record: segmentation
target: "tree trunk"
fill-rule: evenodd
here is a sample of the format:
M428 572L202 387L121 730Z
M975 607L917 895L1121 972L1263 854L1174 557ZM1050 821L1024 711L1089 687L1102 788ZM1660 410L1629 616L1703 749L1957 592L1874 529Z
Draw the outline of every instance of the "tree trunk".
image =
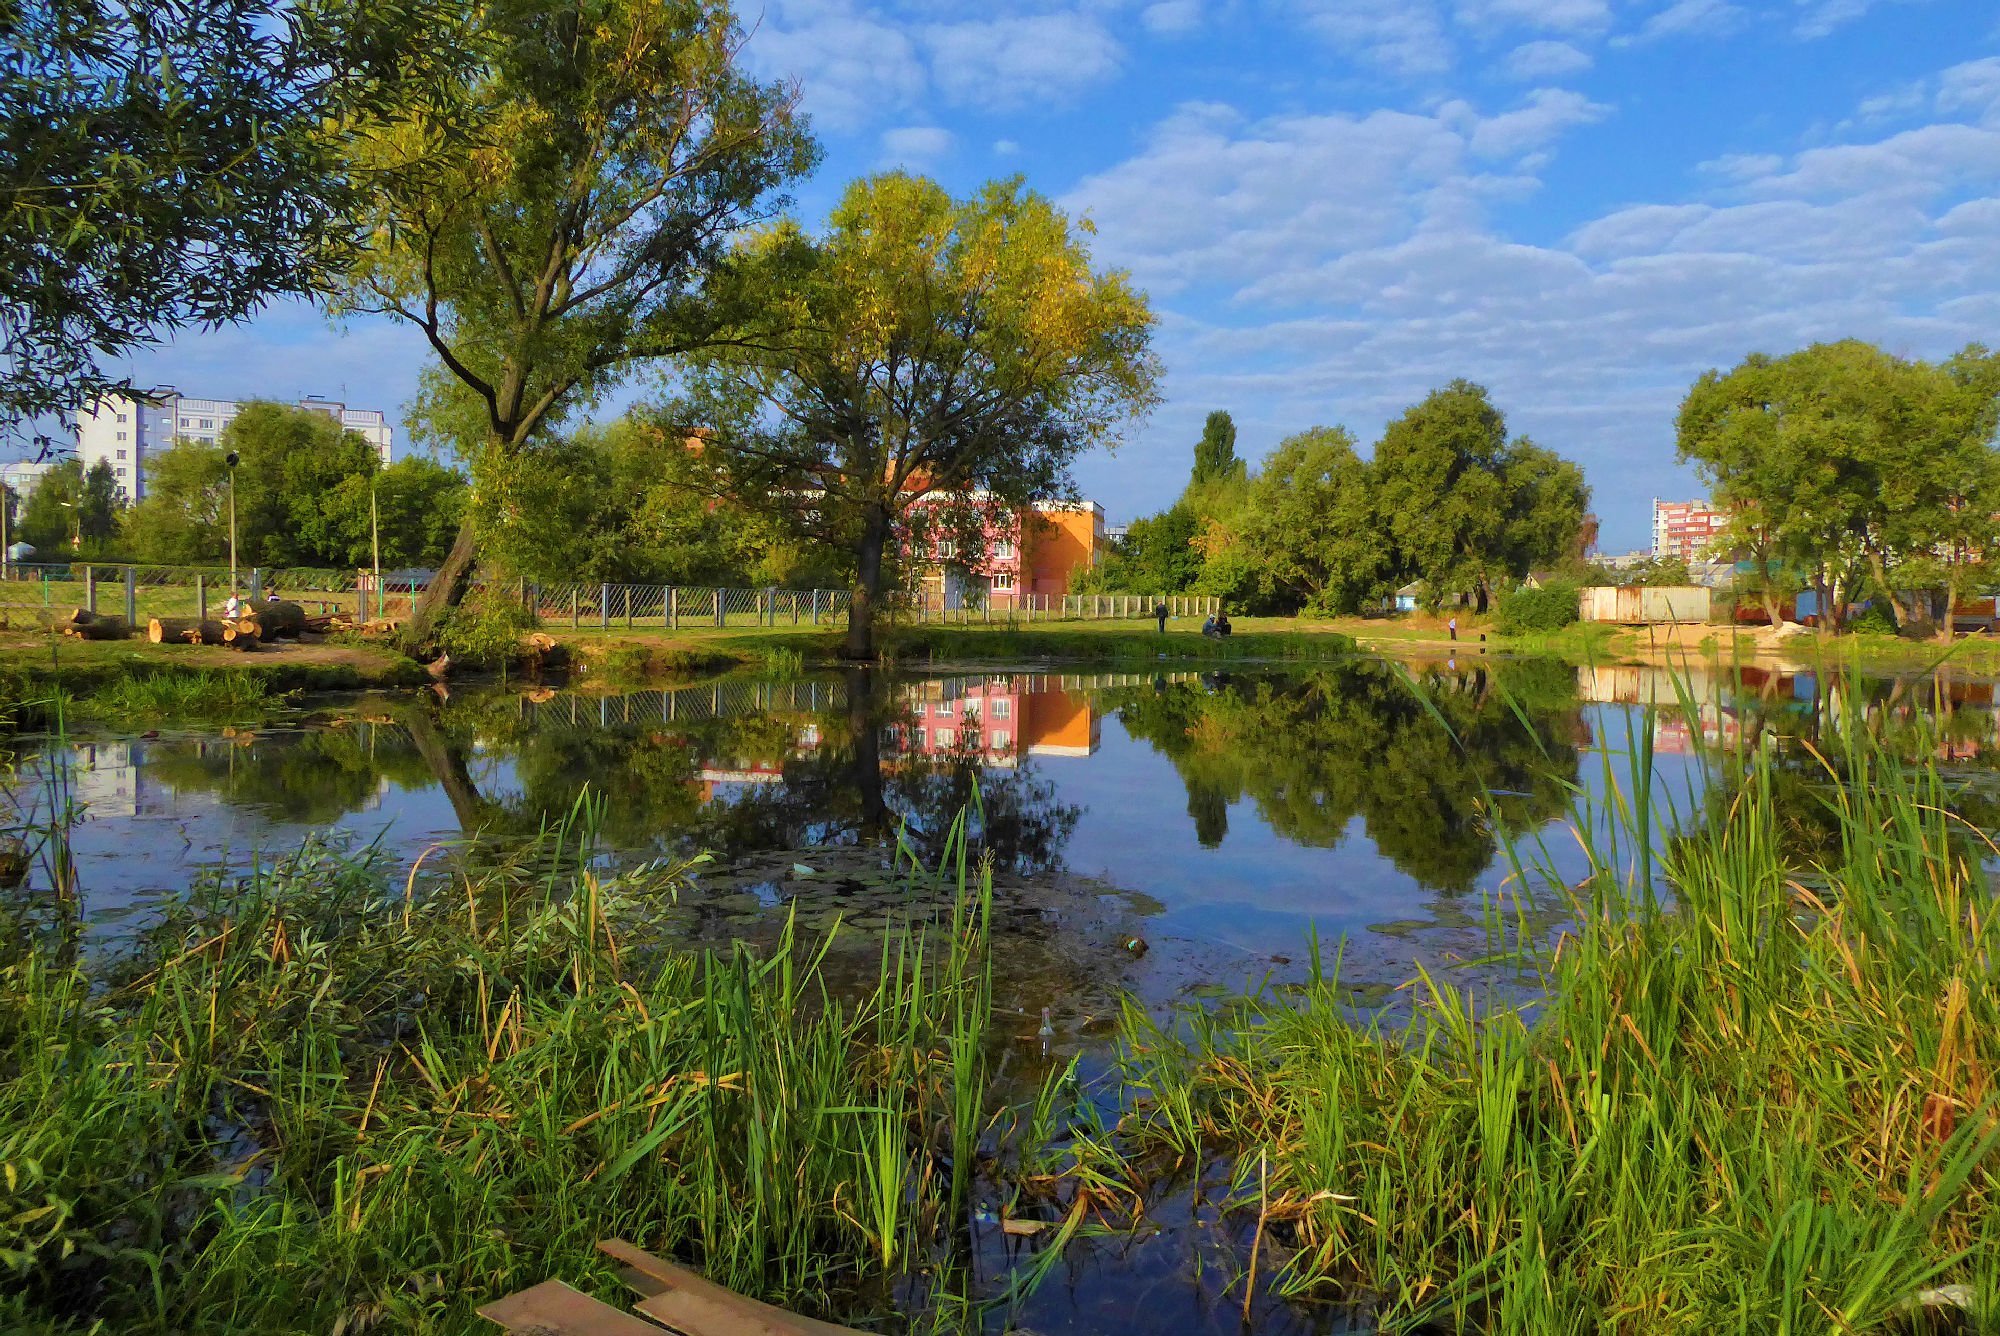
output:
M148 640L155 645L172 641L200 645L220 645L224 643L224 622L211 619L180 618L152 618L148 627Z
M427 648L444 613L462 602L476 569L476 536L472 517L468 512L448 554L417 603L409 620L402 628L401 637L406 649L419 650Z
M872 669L862 667L845 670L848 703L848 721L853 751L852 782L860 800L858 817L859 835L863 843L871 844L880 841L889 830L888 811L883 785L880 740L882 721L877 709Z
M869 660L875 658L874 633L876 603L881 587L882 563L890 529L887 507L878 504L871 507L865 519L859 547L856 575L852 589L843 657L854 660Z
M83 608L76 608L67 622L61 623L59 628L63 634L87 640L114 640L130 638L131 628L124 617L98 614Z
M224 623L222 643L229 648L244 652L252 651L258 648L261 638L254 623L245 624L239 623Z
M295 602L277 601L268 603L248 613L238 621L239 629L254 630L261 640L267 641L282 638L295 638L305 629L306 617L304 608Z

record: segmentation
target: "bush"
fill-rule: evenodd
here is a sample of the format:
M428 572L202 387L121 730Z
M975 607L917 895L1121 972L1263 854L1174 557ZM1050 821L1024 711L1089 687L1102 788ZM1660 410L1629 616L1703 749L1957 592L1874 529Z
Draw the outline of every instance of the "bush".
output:
M437 635L439 646L458 662L470 667L504 668L519 656L523 636L539 623L505 588L487 587L474 591L463 603L449 611L439 624Z
M1571 581L1552 581L1538 588L1523 586L1502 594L1496 603L1496 630L1503 635L1557 632L1579 620L1579 587Z
M1895 616L1886 599L1878 596L1865 608L1850 619L1847 628L1850 633L1895 636L1899 629Z

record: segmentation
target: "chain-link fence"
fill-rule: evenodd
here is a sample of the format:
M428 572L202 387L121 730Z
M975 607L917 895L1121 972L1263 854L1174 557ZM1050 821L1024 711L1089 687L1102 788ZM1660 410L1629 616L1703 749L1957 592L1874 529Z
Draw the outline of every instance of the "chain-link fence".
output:
M278 568L242 568L233 583L228 568L84 564L0 564L0 619L43 626L67 620L74 609L129 617L136 628L155 617L219 616L232 592L253 605L274 593L303 605L311 615L343 614L362 620L408 617L428 587L429 572L384 572L379 582L367 571ZM583 631L749 627L820 626L845 623L851 591L517 581L514 592L545 626ZM1211 616L1219 610L1219 599L1186 595L993 593L982 599L922 592L886 594L882 601L891 619L910 622L965 624L1033 624L1048 620L1150 620L1161 603L1176 621Z

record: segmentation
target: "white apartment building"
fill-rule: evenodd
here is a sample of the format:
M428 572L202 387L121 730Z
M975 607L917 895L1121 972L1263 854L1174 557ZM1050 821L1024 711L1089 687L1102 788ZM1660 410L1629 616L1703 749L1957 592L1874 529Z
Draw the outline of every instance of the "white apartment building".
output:
M52 466L52 461L18 460L0 466L0 481L17 498L23 500L32 493L42 478Z
M126 497L134 502L145 495L144 460L182 438L213 443L248 401L192 398L167 389L155 404L124 397L108 398L79 414L76 425L78 455L86 471L100 461L108 463ZM296 406L328 415L372 445L385 466L391 462L393 433L384 411L352 408L340 402L309 395Z

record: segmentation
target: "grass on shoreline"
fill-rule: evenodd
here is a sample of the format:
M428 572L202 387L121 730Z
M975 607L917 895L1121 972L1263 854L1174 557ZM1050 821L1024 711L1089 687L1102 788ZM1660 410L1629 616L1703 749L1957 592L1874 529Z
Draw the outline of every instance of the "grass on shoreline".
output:
M2000 914L1986 860L1997 851L1952 817L1952 791L1930 759L1911 764L1858 731L1842 739L1823 776L1839 854L1827 867L1795 867L1781 849L1771 756L1714 758L1741 778L1690 830L1659 848L1659 889L1615 870L1649 849L1650 755L1606 779L1615 841L1592 850L1598 873L1573 889L1573 923L1554 951L1522 951L1545 985L1527 1006L1425 974L1412 981L1413 1021L1397 1032L1354 1022L1332 970L1299 997L1258 997L1236 1012L1198 1014L1172 1026L1129 1007L1123 1021L1123 1120L1112 1133L1080 1132L1067 1171L1128 1183L1219 1155L1232 1165L1236 1206L1264 1222L1286 1293L1369 1301L1387 1331L1422 1323L1497 1332L1994 1330L2000 1314L2000 997L1993 983ZM1541 881L1529 852L1516 876Z

